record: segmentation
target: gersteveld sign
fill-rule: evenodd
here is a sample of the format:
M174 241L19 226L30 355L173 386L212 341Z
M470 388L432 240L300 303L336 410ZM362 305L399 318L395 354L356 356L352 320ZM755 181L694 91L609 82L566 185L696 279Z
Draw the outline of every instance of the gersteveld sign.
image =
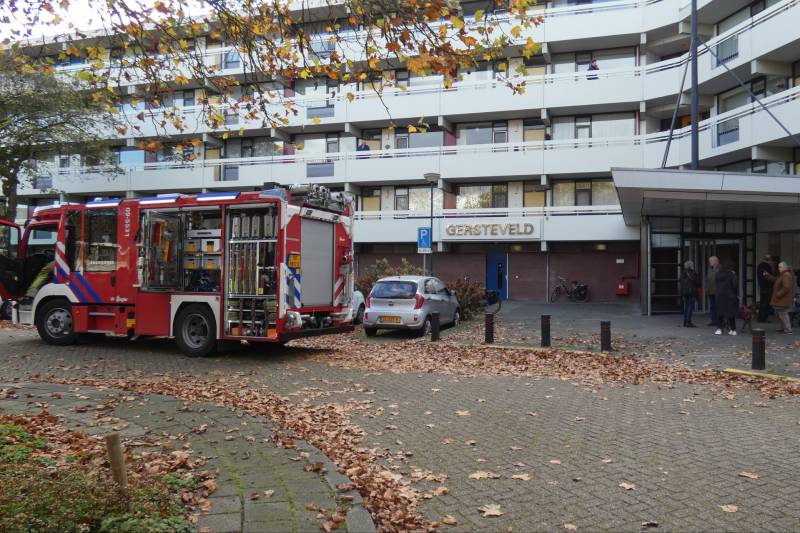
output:
M526 217L519 219L499 218L485 219L478 222L449 222L444 224L443 240L507 240L511 241L520 240L539 240L541 236L541 225L539 217Z

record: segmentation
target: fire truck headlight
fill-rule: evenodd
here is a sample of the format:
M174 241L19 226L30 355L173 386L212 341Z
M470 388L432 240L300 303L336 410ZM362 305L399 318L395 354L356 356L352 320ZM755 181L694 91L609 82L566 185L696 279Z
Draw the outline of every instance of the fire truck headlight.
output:
M300 327L302 322L301 316L298 312L294 311L287 311L287 315L286 324L288 328Z

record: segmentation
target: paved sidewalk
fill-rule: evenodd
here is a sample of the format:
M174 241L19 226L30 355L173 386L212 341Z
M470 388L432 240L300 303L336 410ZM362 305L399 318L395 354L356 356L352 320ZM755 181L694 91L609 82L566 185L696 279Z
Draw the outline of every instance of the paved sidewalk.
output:
M496 343L540 346L540 318L542 314L551 314L551 329L552 345L581 349L598 350L600 321L609 319L615 346L621 353L681 362L697 368L750 368L752 337L750 331L740 332L738 336L714 335L714 328L706 326L708 319L707 315L699 314L694 317L697 328L682 328L682 315L642 316L638 306L631 305L562 303L546 304L528 302L506 301L499 314ZM765 329L767 342L767 372L800 377L800 329L792 335L776 334L777 323L757 324L754 319L753 328Z
M754 392L677 384L588 387L562 380L503 377L470 377L434 374L396 374L344 369L309 360L306 355L317 352L297 348L271 352L253 349L215 358L191 359L178 355L171 341L129 342L121 338L63 349L44 345L30 332L0 331L0 381L24 380L33 375L84 378L163 375L180 379L207 379L209 375L246 376L239 386L264 388L296 403L334 403L344 406L352 421L366 431L364 446L382 450L386 465L408 478L422 478L413 485L427 495L421 509L431 520L452 516L457 523L444 531L563 531L566 523L582 531L640 531L643 523L658 522L657 531L795 531L800 520L800 455L796 454L800 435L800 398L765 398ZM498 504L503 515L483 518L478 508ZM242 469L251 469L239 456L232 462ZM436 481L424 481L428 470Z
M326 462L328 471L336 476L335 468L319 451L300 440L295 440L296 449L279 448L273 441L274 427L268 422L219 405L188 403L166 396L80 386L25 382L21 383L0 383L0 389L12 390L15 397L0 399L0 413L16 414L39 412L44 408L51 413L63 417L68 426L90 434L104 434L115 431L121 434L127 446L140 450L145 441L157 441L168 449L190 451L193 457L205 457L209 462L201 468L217 473L217 489L210 497L211 509L199 518L198 529L216 532L319 532L321 521L307 506L313 505L321 509L334 510L339 505L346 508L351 505L337 502L337 492L334 485L343 481L328 475L303 470L306 464L321 461ZM368 531L371 523L363 526Z

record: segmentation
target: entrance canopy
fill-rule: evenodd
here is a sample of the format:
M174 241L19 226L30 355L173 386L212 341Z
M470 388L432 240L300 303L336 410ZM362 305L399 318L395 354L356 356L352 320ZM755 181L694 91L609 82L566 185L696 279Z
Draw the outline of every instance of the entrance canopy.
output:
M763 218L787 215L800 215L800 178L796 176L685 170L651 169L632 169L618 168L612 170L613 180L618 193L626 225L639 226L643 216L719 217L724 218Z

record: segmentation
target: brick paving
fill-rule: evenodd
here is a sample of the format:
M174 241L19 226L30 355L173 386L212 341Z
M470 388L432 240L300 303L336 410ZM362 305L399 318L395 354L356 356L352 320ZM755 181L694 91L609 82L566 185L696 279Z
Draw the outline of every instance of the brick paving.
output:
M642 316L638 306L627 305L562 303L546 304L513 301L504 303L499 315L496 342L514 345L540 345L540 318L542 314L551 314L552 345L587 350L598 350L600 320L610 320L615 348L626 354L656 358L672 362L679 361L696 368L750 368L752 337L750 331L742 331L742 321L738 320L739 336L714 335L714 328L706 326L709 316L702 314L695 315L696 328L683 328L681 314ZM752 327L764 329L766 333L767 372L800 378L800 327L791 335L777 334L777 322L773 317L771 323L760 324L753 321ZM482 329L478 328L468 339L477 340L482 339ZM459 336L455 331L447 334Z
M423 493L445 485L447 493L423 500L422 511L435 520L451 514L457 521L453 531L563 531L566 523L582 531L640 531L646 522L658 522L657 531L757 530L762 531L796 530L800 521L800 455L796 453L800 437L800 404L797 398L768 399L745 391L720 391L711 387L680 385L670 387L653 385L586 387L561 380L502 377L466 377L432 374L393 374L341 369L305 359L305 350L295 348L280 352L249 350L215 358L191 359L178 355L172 342L155 340L135 343L113 338L94 344L63 348L44 346L31 331L0 329L0 381L26 380L33 376L86 377L167 374L204 377L216 373L245 372L251 380L294 402L366 402L367 409L351 411L352 421L368 432L365 445L387 450L387 465L409 476L417 468L448 476L441 482L415 484ZM487 504L500 504L503 516L483 518L478 509ZM499 474L499 479L470 479L477 470ZM739 477L739 472L752 472L758 479ZM736 513L725 512L721 506L736 505ZM511 478L522 473L530 476L529 480ZM626 491L620 483L634 486Z
M147 449L144 443L156 440L170 449L190 451L195 458L206 458L208 462L201 468L216 472L217 489L210 497L211 509L199 517L198 529L218 532L319 532L321 522L316 512L306 508L311 504L321 509L333 510L342 503L334 486L322 474L304 470L304 464L325 459L319 451L299 440L294 449L279 448L273 441L274 428L268 421L247 415L227 407L211 404L191 404L166 396L61 384L23 382L19 383L0 383L0 387L15 391L15 398L0 399L0 413L15 414L40 412L43 407L62 418L69 427L91 434L120 433L126 446L134 450ZM359 530L370 530L369 524ZM268 498L265 491L272 491Z

